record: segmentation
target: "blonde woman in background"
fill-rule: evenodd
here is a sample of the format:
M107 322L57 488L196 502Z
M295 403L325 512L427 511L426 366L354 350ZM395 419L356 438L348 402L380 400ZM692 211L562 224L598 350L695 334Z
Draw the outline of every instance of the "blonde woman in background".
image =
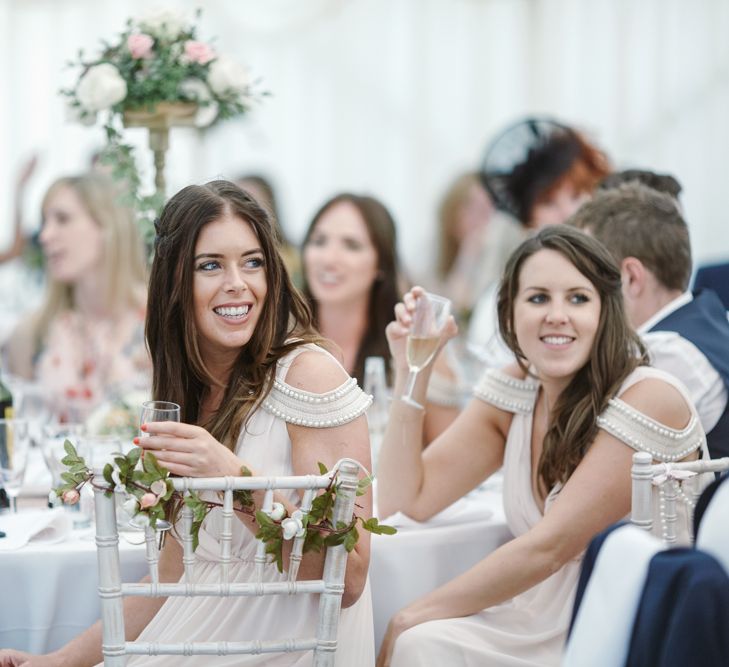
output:
M451 299L454 311L460 323L465 326L480 295L499 279L509 255L525 237L524 229L513 220L496 210L477 172L466 172L456 177L445 193L439 207L439 253L437 265L437 275L440 285L439 291Z
M42 226L39 238L46 262L47 289L44 302L39 310L23 319L12 335L5 350L8 370L18 376L39 382L47 391L60 420L82 420L99 404L130 389L149 387L151 368L144 341L144 322L146 306L146 266L144 248L131 211L118 203L119 190L107 175L95 173L60 178L51 185L42 202Z

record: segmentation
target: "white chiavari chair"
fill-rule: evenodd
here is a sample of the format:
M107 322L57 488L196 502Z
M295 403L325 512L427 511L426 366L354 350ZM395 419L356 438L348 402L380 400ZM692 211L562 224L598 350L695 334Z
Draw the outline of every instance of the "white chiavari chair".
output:
M678 504L682 503L689 518L693 517L693 510L697 500L703 489L701 482L702 475L729 470L729 457L716 459L654 464L651 454L645 452L636 452L633 456L632 475L631 520L633 524L649 532L654 530L654 488L658 488L659 513L661 524L662 540L670 547L676 545L677 541L676 525L679 517Z
M331 471L325 475L274 477L176 478L172 482L177 491L219 491L223 493L223 528L220 538L220 584L196 584L193 572L195 560L190 531L193 522L192 511L184 505L177 527L182 542L184 574L180 583L160 583L158 573L159 552L155 530L146 527L146 546L150 575L150 583L122 583L120 574L119 543L116 524L114 494L103 491L108 485L100 474L95 477L96 537L99 572L99 593L101 599L104 667L121 667L129 655L222 655L304 651L313 651L315 667L333 666L337 642L337 632L348 552L343 545L327 548L322 579L298 581L297 576L305 537L294 537L286 581L262 581L264 567L276 567L267 561L264 544L260 542L257 548L255 581L240 583L230 582L228 575L231 559L232 522L236 521L233 508L233 490L265 490L262 512L271 513L275 490L300 490L302 496L301 511L307 514L318 491L327 488L331 481ZM167 643L125 641L123 602L125 596L286 596L320 594L315 637L285 637L279 640L260 640L234 637L225 642L201 642ZM345 458L335 468L338 472L338 487L333 514L334 522L350 523L353 516L359 463Z

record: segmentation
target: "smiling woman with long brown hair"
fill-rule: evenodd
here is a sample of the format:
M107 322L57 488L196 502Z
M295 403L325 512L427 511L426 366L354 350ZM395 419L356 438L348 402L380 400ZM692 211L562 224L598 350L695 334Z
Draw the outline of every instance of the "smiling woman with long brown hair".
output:
M517 249L507 264L499 293L498 307L500 331L519 362L500 371L488 370L475 390L475 397L448 430L419 455L423 413L401 401L394 401L381 453L378 495L380 512L386 515L398 509L418 520L425 520L470 491L503 465L505 515L514 539L488 555L472 569L405 608L392 618L380 654L378 665L559 665L577 581L580 555L594 535L629 512L633 450L650 450L655 458L662 461L706 455L705 436L685 392L671 376L647 366L643 347L627 323L622 304L620 272L602 244L575 229L561 225L544 228ZM396 307L397 319L387 328L397 374L396 395L407 373L404 349L412 311L421 290L415 289ZM428 376L427 370L416 385L415 400L421 402ZM677 529L685 541L690 533L688 518L682 515ZM454 325L443 336L454 335Z
M217 181L186 187L169 200L160 217L151 274L146 332L154 368L153 398L180 403L182 422L155 422L142 426L150 435L141 442L171 474L196 477L242 476L246 467L254 474L281 476L317 473L319 461L331 469L340 458L350 457L370 467L368 431L364 413L370 402L339 363L319 345L321 338L314 332L308 307L293 286L277 248L269 215L252 197L230 182ZM157 642L197 641L216 642L239 636L266 639L285 626L290 636L314 635L318 596L264 596L253 598L125 598L125 628L130 636ZM363 533L347 560L336 663L343 667L370 667L374 659L372 610L367 580L370 533ZM207 516L199 532L194 583L219 582L219 542L223 525L218 507ZM231 583L253 580L258 526L251 516L236 513L240 520L233 522ZM60 650L48 656L30 658L30 665L93 665L101 660L101 629L98 623ZM162 582L178 582L182 574L182 549L177 539L166 539L161 553L158 571ZM299 579L320 577L325 549L303 555ZM222 666L261 665L263 658L255 655L217 656L215 663ZM128 665L178 666L179 656L131 657ZM301 653L282 653L264 658L282 666L307 664ZM16 651L0 651L1 667L22 664L26 657ZM299 501L295 492L281 492L277 498L291 515ZM272 563L263 572L267 581L287 581ZM211 664L208 655L186 657L185 664L202 667ZM357 500L365 514L372 512L369 493ZM263 498L255 491L253 500L259 509ZM284 562L292 544L286 541Z

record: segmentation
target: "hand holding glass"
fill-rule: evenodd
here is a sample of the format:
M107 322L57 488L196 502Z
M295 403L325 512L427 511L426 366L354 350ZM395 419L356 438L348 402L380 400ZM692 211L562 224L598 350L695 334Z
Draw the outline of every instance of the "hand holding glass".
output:
M140 426L150 422L171 421L180 422L180 406L175 403L167 401L147 401L142 404L140 419ZM155 528L159 531L165 531L171 528L171 523L164 520L157 520ZM140 427L140 438L148 437L152 434L147 431L142 431Z
M409 372L406 390L401 400L415 407L422 408L412 397L413 392L418 373L429 364L434 356L439 344L441 334L450 314L450 299L424 292L417 297L406 345L406 353Z

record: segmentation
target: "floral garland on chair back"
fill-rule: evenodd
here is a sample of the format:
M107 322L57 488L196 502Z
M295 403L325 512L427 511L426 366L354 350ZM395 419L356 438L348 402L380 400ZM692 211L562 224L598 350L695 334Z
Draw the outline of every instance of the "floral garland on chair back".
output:
M252 81L246 68L226 55L219 53L211 42L198 40L196 22L200 16L200 9L192 19L185 13L174 10L153 10L137 18L128 20L125 29L113 43L102 41L101 53L90 59L85 58L83 51L79 51L77 60L68 65L82 68L75 86L59 91L67 98L69 118L89 126L96 124L101 117L106 134L107 144L101 155L101 161L111 166L114 177L125 182L130 204L135 208L140 219L145 239L150 241L154 233L151 223L161 207L165 195L160 192L145 196L140 194L141 182L136 167L132 146L122 142L121 128L131 114L152 113L160 109L171 116L171 124L207 127L223 120L243 115L250 109L254 101L268 93L253 91L258 82Z
M392 535L398 531L393 527L380 523L376 517L365 519L355 514L350 525L335 524L333 517L334 503L338 487L337 465L330 471L319 462L319 474L332 476L328 488L315 498L308 514L296 509L289 517L282 503L274 502L271 513L256 510L251 491L237 491L233 493L234 511L254 517L259 527L255 537L266 544L266 552L279 571L283 572L283 541L304 536L303 552L320 552L323 547L342 545L350 553L359 539L357 524L371 533ZM166 516L174 516L182 502L191 509L193 517L192 529L193 549L197 548L199 531L207 514L215 507L222 507L221 503L205 500L196 492L190 491L183 495L174 489L168 470L160 465L150 450L143 453L141 447L134 447L128 454L116 453L112 462L104 465L103 476L108 486L101 487L107 494L119 489L126 494L124 509L137 527L146 526L156 527L157 522L164 521ZM79 501L81 488L88 483L95 487L94 473L79 454L71 441L66 440L64 444L66 455L61 461L68 469L60 475L64 483L51 491L50 500L62 499L64 503L73 505ZM373 477L368 475L358 482L357 497L366 493ZM251 472L244 466L241 470L243 476L250 476Z

